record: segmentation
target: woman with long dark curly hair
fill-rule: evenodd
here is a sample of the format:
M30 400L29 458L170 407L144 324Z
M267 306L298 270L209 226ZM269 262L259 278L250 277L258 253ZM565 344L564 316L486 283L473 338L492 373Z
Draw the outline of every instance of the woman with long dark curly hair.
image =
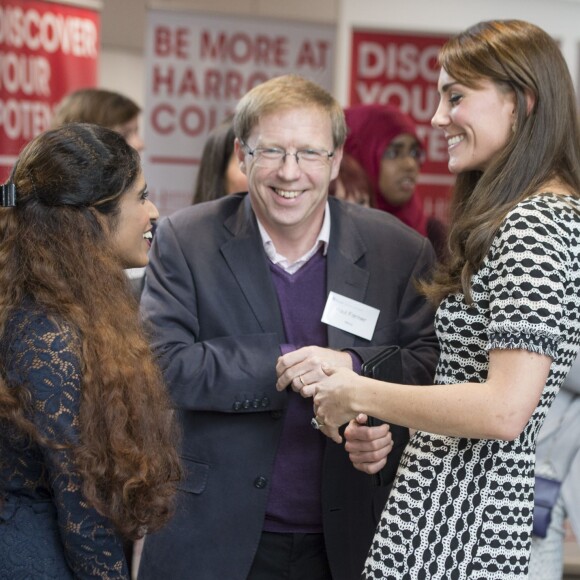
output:
M138 154L117 132L93 125L73 124L40 135L25 147L1 192L0 223L0 578L31 577L54 578L128 578L121 538L137 538L160 527L170 517L174 490L181 471L175 449L176 435L166 392L139 321L138 306L122 269L146 265L151 223L158 211L148 199Z

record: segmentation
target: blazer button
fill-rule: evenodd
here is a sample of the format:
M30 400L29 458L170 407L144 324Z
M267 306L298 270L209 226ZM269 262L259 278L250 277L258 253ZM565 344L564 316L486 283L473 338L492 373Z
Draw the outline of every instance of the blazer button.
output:
M267 397L263 397L261 401L261 406L263 407L267 407L269 404L269 398Z
M258 476L254 481L254 486L259 489L261 489L265 488L268 482L266 478L262 476Z
M254 409L258 409L260 405L260 400L258 399L254 399L252 403L252 406Z
M239 411L242 407L242 406L241 402L237 401L236 401L233 406L233 410L235 411Z
M282 411L280 410L275 410L271 412L271 417L276 420L280 419L282 416Z
M251 402L249 400L245 400L243 404L243 408L247 410L248 409L250 408Z

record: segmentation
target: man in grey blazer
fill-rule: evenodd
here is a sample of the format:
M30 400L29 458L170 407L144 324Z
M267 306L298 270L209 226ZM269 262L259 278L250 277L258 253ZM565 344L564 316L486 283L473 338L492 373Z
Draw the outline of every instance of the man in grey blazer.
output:
M337 176L346 132L343 112L334 98L316 84L291 74L254 87L238 104L235 118L236 150L241 168L248 177L250 191L181 210L159 224L151 252L141 308L153 331L153 343L181 421L183 436L181 447L185 476L179 487L176 514L165 529L146 537L140 569L141 579L254 580L282 578L316 580L350 580L359 576L408 432L385 425L368 427L364 415L353 419L345 429L346 445L337 445L312 428L312 400L300 396L301 388L322 378L322 362L360 370L361 364L391 344L402 348L391 364L402 368L402 381L419 384L431 381L438 354L431 309L417 292L413 280L427 274L433 263L433 252L427 240L388 214L328 198L328 183Z

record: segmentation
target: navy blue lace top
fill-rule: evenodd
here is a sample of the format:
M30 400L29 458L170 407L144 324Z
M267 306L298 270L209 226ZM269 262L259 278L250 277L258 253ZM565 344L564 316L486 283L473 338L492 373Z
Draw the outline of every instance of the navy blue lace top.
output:
M128 572L120 540L109 521L88 505L82 494L80 476L76 473L70 447L61 449L31 444L19 437L13 426L0 422L0 490L3 500L0 510L0 579L22 577L65 578L128 578ZM66 444L78 442L78 425L81 394L81 375L78 337L69 326L55 322L45 315L27 308L19 310L11 318L0 341L0 370L9 387L25 386L30 394L30 416L39 432L49 440Z

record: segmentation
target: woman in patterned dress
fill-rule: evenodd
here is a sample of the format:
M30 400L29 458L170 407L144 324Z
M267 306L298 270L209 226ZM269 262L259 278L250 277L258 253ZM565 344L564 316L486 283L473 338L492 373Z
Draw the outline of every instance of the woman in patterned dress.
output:
M341 369L327 369L328 378L310 389L318 422L325 434L340 442L339 427L361 412L418 430L403 455L394 487L382 514L363 572L364 578L501 579L527 577L532 527L536 435L576 355L580 339L580 143L574 92L567 66L555 42L544 31L528 23L514 20L483 22L452 38L440 51L440 103L432 123L444 131L448 144L450 171L458 175L452 203L449 262L440 266L431 282L423 284L426 294L439 306L435 322L442 352L433 386L409 386L375 381Z
M149 201L138 154L117 132L94 125L72 124L40 135L24 149L0 194L0 212L0 579L33 578L65 580L71 578L129 578L120 538L135 538L162 525L169 517L179 467L168 400L139 321L138 306L122 268L147 264L151 221L159 214Z

